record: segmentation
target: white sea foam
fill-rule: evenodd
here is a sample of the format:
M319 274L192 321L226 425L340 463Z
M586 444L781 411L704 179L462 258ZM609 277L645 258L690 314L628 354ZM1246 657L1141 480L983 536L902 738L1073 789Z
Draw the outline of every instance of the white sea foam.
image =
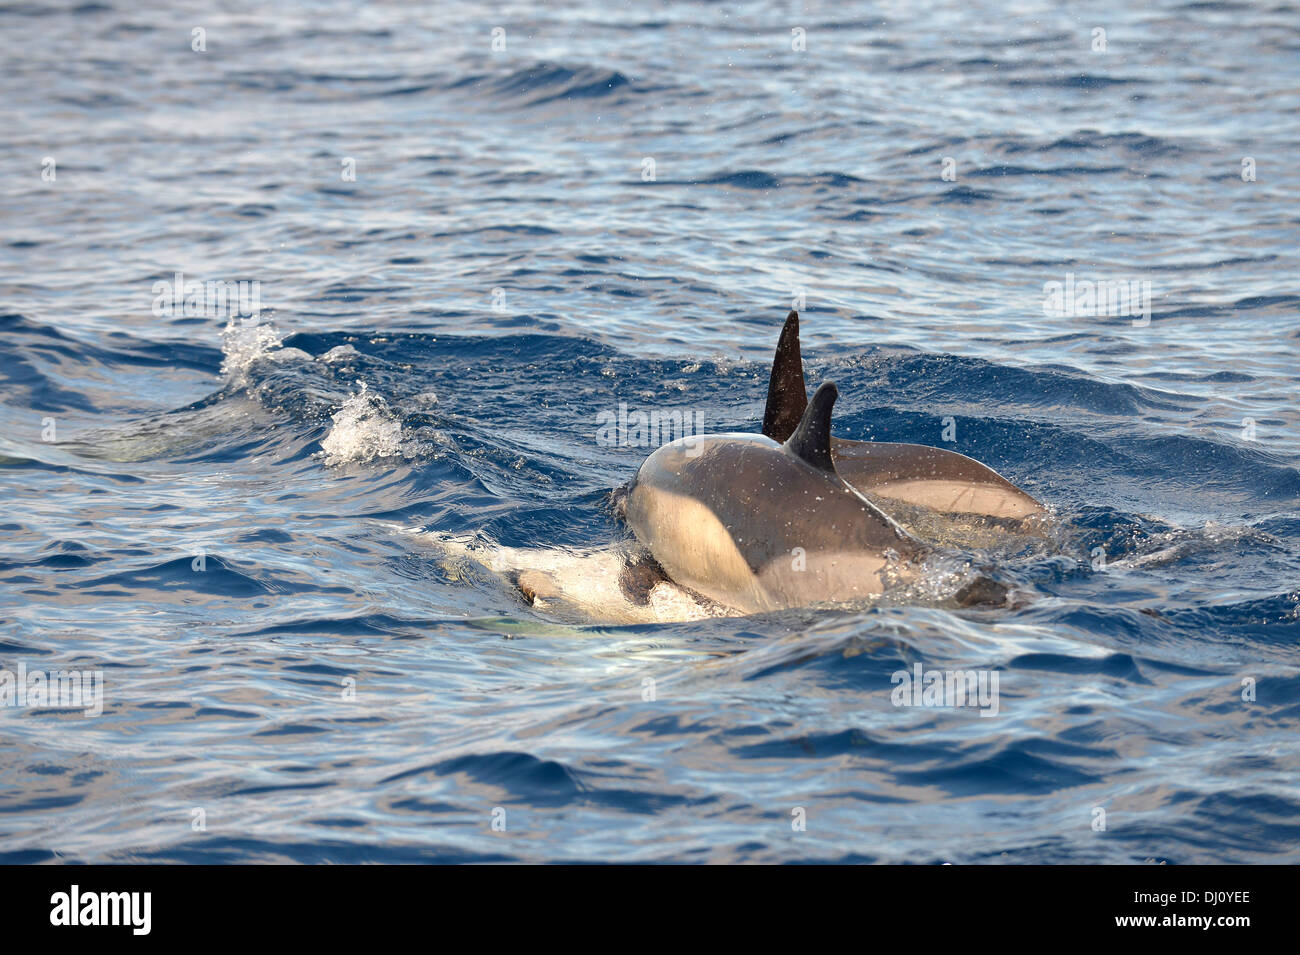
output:
M400 456L409 457L418 450L404 438L401 422L384 397L369 390L365 381L358 381L358 391L348 396L332 415L333 427L321 442L323 462L328 466ZM247 385L249 368L256 362L320 361L331 364L357 359L361 355L350 345L337 346L316 359L301 349L283 347L283 335L271 322L232 319L222 332L223 352L222 374L235 385ZM438 400L431 392L423 397L429 405Z
M369 391L366 383L362 380L358 392L348 397L332 417L334 424L330 432L321 442L326 465L333 466L350 462L368 462L378 458L401 456L405 452L401 422L393 413L382 396Z
M223 361L221 371L224 377L238 385L247 384L247 373L252 364L259 360L269 360L278 362L311 361L313 356L297 348L285 348L282 344L284 336L271 321L258 319L232 318L222 332Z
M271 322L253 321L232 318L222 332L223 359L221 373L228 379L238 381L243 379L248 368L255 361L282 347L282 336Z
M345 344L334 347L320 357L320 360L329 363L351 360L361 357L359 352L350 344Z

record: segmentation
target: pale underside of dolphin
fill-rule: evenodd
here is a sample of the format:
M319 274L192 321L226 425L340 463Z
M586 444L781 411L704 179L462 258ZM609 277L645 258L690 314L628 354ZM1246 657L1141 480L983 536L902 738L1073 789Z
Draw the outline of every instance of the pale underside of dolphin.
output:
M1045 516L1048 511L1041 503L985 465L960 453L922 445L831 439L831 453L837 471L845 481L890 512L890 502L900 502L945 514L960 514L999 519L1020 520ZM807 405L799 339L799 320L797 312L791 311L784 324L773 363L762 432L777 442L785 441L795 430Z
M515 588L531 609L556 621L575 624L595 623L621 625L681 622L736 615L736 611L685 589L667 579L639 545L618 544L587 548L509 547L482 536L428 532L414 528L393 528L414 535L441 555L442 572L452 578L465 580L470 566L489 572Z

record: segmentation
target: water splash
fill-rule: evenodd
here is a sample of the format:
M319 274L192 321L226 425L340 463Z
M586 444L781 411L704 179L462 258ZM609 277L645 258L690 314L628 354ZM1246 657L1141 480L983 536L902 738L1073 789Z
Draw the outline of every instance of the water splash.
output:
M221 374L229 380L238 382L245 381L248 368L257 360L282 347L283 336L271 322L231 318L222 332L222 346L223 356Z
M284 336L271 321L257 318L232 318L222 332L223 359L220 372L231 384L242 387L249 383L249 370L259 360L269 360L278 362L310 361L313 357L300 349L283 347Z
M343 404L332 416L333 426L330 432L321 442L323 456L327 467L352 462L366 463L379 458L402 456L406 454L401 423L382 396L369 391L366 382L358 381L359 391L346 399Z

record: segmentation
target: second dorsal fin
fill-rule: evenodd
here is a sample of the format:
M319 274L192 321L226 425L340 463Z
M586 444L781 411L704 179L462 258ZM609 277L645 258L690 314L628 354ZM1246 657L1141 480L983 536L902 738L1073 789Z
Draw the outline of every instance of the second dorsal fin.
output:
M763 434L779 442L786 441L798 425L808 404L804 381L799 338L799 314L792 310L785 321L774 357L763 423Z
M834 382L828 381L820 385L806 409L796 429L783 446L784 450L812 466L836 474L831 454L831 412L838 395L838 390Z

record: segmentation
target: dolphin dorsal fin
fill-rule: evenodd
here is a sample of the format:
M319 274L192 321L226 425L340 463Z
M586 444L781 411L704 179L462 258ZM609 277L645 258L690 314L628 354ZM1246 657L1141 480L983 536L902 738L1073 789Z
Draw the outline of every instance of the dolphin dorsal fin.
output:
M799 338L799 319L797 311L792 310L785 321L774 356L763 423L763 434L779 442L786 441L798 425L808 404L804 381Z
M826 381L819 386L794 432L783 446L784 450L813 467L835 474L830 445L831 412L839 392L834 382Z

